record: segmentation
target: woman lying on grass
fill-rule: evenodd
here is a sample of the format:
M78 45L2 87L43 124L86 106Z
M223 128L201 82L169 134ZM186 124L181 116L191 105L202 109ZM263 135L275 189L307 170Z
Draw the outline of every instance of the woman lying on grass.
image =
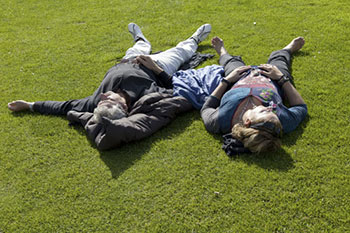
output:
M241 57L229 55L224 46L223 40L217 37L212 39L212 44L216 51L220 56L220 65L224 66L225 76L220 83L207 99L201 110L201 116L208 132L226 134L231 132L233 137L243 143L244 147L255 153L277 149L281 146L280 139L283 133L287 133L293 131L303 120L307 113L307 107L303 99L293 85L292 77L290 71L291 55L301 49L305 42L302 37L294 38L285 48L271 53L267 64L256 66L246 66ZM283 104L283 100L289 103L289 108Z

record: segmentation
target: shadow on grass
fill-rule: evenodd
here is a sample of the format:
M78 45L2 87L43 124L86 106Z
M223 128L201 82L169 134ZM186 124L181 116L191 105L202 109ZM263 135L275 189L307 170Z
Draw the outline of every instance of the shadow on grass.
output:
M199 45L197 49L198 52L201 52L207 50L212 49L214 48L210 45L206 45L208 44L204 45ZM216 54L214 49L213 51L213 55L215 55Z
M153 144L162 139L171 137L175 137L183 132L190 125L192 121L195 116L195 111L191 111L180 115L173 121L168 125L161 129L151 136L139 141L131 142L109 151L100 151L100 157L104 163L108 166L111 172L113 178L118 178L123 172L129 168L139 160L143 155L149 151ZM91 145L96 147L91 141Z
M231 157L232 161L239 160L243 161L249 164L255 164L265 169L272 170L288 171L294 167L294 161L291 155L281 148L280 150L273 152L266 152L259 155L249 154L243 154L235 157ZM304 129L306 128L310 118L311 117L307 116L304 121L300 124L296 130L288 134L284 135L282 140L282 144L289 147L294 145L298 139L303 133Z
M280 149L280 150L272 152L267 152L259 154L260 155L254 154L242 154L234 156L228 156L231 160L232 161L242 161L250 165L255 164L262 168L269 170L272 170L287 171L293 168L294 168L294 162L291 156L282 149ZM213 135L213 137L222 142L222 136L218 135Z
M109 151L99 151L101 160L107 165L111 172L113 178L118 178L124 171L128 169L140 159L144 154L148 152L154 143L165 138L175 137L185 131L192 121L200 119L200 114L194 110L180 115L172 122L151 136L139 141L129 143ZM294 167L294 162L290 154L287 153L282 149L275 152L267 152L259 155L249 154L244 154L229 158L233 161L241 160L250 165L255 164L262 168L270 170L288 171ZM295 131L289 134L285 135L281 142L285 145L290 146L295 144L297 140L302 134L307 125L309 120L309 115ZM97 150L96 146L87 136L84 128L79 125L73 125L72 127L81 135L85 135L91 146ZM222 136L218 135L211 135L218 141L222 142ZM13 116L22 117L28 113L13 113ZM32 114L41 115L37 113L30 113ZM62 115L61 119L66 119Z
M262 168L269 170L276 170L285 172L289 170L294 168L294 161L291 156L282 149L278 150L280 151L261 153L260 155L250 154L243 154L235 157L231 157L232 162L233 161L240 160L250 165L255 164Z

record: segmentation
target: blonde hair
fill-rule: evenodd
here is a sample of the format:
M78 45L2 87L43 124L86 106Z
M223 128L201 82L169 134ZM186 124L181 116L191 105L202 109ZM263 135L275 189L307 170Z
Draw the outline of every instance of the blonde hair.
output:
M268 132L262 129L249 128L239 123L235 124L232 128L232 136L237 139L241 141L244 145L244 147L249 149L252 153L257 153L279 149L281 145L281 142L279 138ZM276 122L272 122L276 126L282 130L282 127L280 122L278 121L274 121ZM258 123L260 122L255 122Z

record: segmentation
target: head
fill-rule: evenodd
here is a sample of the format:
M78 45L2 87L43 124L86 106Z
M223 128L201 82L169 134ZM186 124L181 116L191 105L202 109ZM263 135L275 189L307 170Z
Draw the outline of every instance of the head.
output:
M244 124L238 124L234 125L232 129L232 133L233 137L238 139L243 142L244 146L249 149L253 152L258 153L266 151L274 150L280 147L281 144L280 139L282 131L282 127L280 122L276 114L272 112L272 108L268 107L261 106L257 106L257 107L246 111L243 115L242 119Z
M119 119L127 116L127 112L128 108L127 105L127 101L123 93L119 92L107 91L109 92L103 93L102 93L100 97L100 101L97 106L94 110L94 119L99 122L101 121L102 117L106 117L112 120Z

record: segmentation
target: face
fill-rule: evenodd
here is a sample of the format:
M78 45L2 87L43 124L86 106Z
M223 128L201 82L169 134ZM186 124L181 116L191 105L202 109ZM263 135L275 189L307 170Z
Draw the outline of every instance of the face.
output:
M279 120L276 114L272 112L272 108L260 105L252 109L247 110L244 114L242 118L244 125L248 126L252 123L254 123L266 121L279 121Z
M121 104L120 105L126 112L128 108L126 102L125 98L123 97L119 94L112 91L109 91L105 93L101 93L100 97L100 101L98 104L98 106L102 106L103 105L111 108L112 107L117 104Z

